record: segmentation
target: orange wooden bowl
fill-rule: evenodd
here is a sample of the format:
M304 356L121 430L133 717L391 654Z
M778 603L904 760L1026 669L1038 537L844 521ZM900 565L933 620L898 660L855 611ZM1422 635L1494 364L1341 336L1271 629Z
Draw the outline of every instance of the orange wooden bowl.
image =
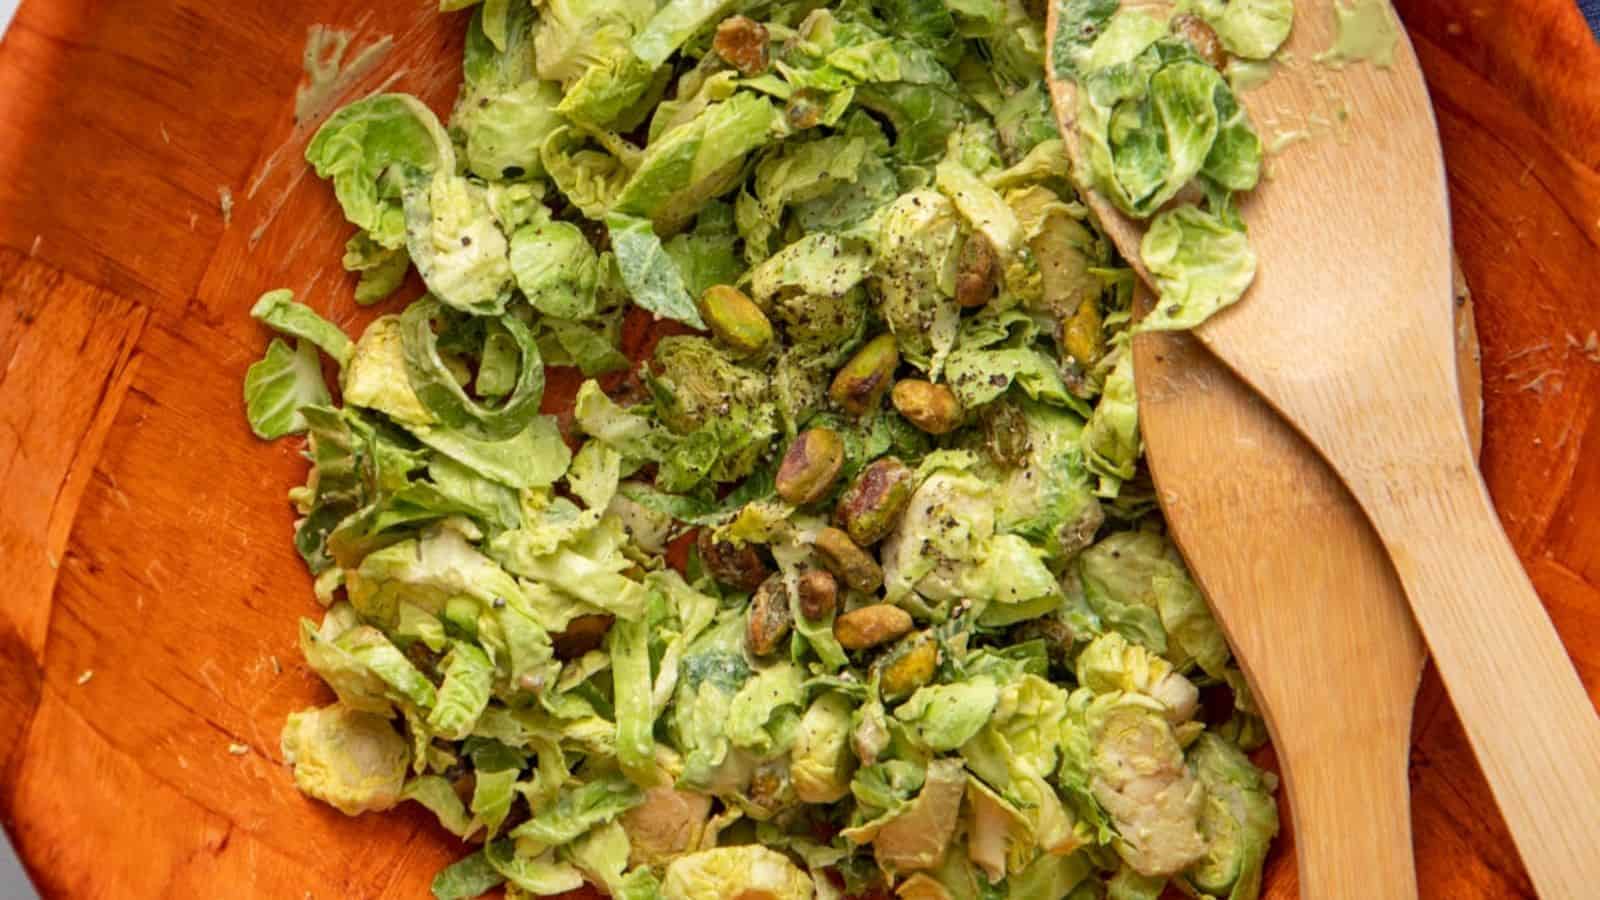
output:
M300 797L281 761L276 737L287 712L328 697L298 657L294 620L313 611L308 578L290 543L286 491L305 471L293 442L258 443L245 428L239 383L266 338L245 313L262 289L286 285L352 328L362 323L337 260L347 230L328 190L305 170L293 110L307 28L315 22L356 27L358 45L392 31L396 49L365 86L399 70L397 85L447 109L458 76L461 23L420 0L399 11L366 1L29 0L0 47L0 551L7 586L0 593L0 817L44 894L77 897L415 897L461 849L416 808L353 820ZM1600 53L1570 0L1513 0L1464 8L1444 0L1400 0L1432 88L1450 172L1457 243L1478 302L1487 402L1486 471L1503 518L1592 692L1600 690L1600 272ZM1452 900L1533 896L1437 679L1428 678L1418 705L1413 769L1415 830L1423 895ZM1296 894L1291 834L1271 862L1270 896ZM234 198L231 223L220 214L220 190Z

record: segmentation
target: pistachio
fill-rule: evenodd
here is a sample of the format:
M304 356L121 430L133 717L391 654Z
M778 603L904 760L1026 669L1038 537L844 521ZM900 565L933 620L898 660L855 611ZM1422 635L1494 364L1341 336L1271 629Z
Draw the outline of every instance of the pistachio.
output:
M836 522L856 544L864 547L877 543L893 530L909 502L913 488L913 472L895 457L884 457L866 466L842 495L835 512Z
M1098 302L1091 297L1081 303L1073 316L1063 321L1061 327L1062 344L1069 357L1085 370L1092 368L1105 352L1104 328Z
M959 262L956 284L956 303L965 308L983 307L994 296L998 279L999 261L994 246L984 233L976 231L969 235L963 246Z
M825 111L823 94L812 88L801 88L794 91L786 105L785 116L790 126L798 131L818 126Z
M894 335L886 334L874 339L861 348L837 374L830 388L829 396L834 403L851 415L860 416L876 408L890 385L895 371L899 364L899 356Z
M760 765L752 775L746 797L751 805L764 813L763 817L777 813L785 806L794 803L794 795L787 757Z
M814 546L823 565L850 588L865 593L872 593L881 586L883 577L881 568L875 559L858 545L843 530L829 527L821 530L816 536Z
M939 651L937 642L925 634L921 637L911 638L903 645L895 650L881 668L880 690L885 699L895 699L908 696L932 680L938 665Z
M702 296L699 304L700 312L708 327L717 338L740 355L746 356L758 353L771 343L773 336L773 327L765 314L745 293L730 285L717 285L708 289Z
M809 621L825 620L836 612L838 587L833 575L823 570L810 570L800 577L798 584L798 604L801 614Z
M962 411L958 399L949 387L917 379L905 379L896 383L891 393L892 403L901 415L922 431L934 435L944 435L954 430L961 423Z
M770 60L770 39L768 29L763 25L743 15L736 15L723 20L717 28L713 42L713 49L721 58L745 77L753 77L762 73L768 68Z
M793 621L789 603L788 591L782 573L771 576L759 586L752 596L747 610L746 633L747 648L754 656L766 656L776 651L790 631Z
M739 590L754 591L767 577L771 572L753 545L736 546L730 542L715 540L713 529L703 528L697 538L697 546L701 562L716 581Z
M1002 401L988 404L984 407L979 419L983 437L983 448L995 463L1010 467L1022 466L1026 461L1032 446L1028 425L1023 414L1014 404Z
M566 629L551 638L556 659L567 661L578 658L591 651L599 648L614 621L614 616L607 614L592 614L575 617L569 622Z
M816 502L824 498L832 488L844 464L844 443L840 435L831 429L818 427L800 433L791 444L783 458L776 476L776 491L786 501L801 506Z
M1212 27L1197 16L1190 14L1183 14L1172 17L1171 24L1172 30L1185 39L1192 45L1198 55L1214 68L1220 70L1226 67L1228 60L1228 55Z
M874 647L903 636L912 630L913 620L908 612L891 604L881 603L860 608L839 616L834 625L834 635L844 648L851 650L860 650Z

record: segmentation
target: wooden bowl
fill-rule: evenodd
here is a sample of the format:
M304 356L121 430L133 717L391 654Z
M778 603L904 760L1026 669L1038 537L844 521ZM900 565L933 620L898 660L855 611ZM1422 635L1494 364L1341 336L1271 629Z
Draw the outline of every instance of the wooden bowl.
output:
M292 516L283 493L305 475L296 445L258 443L244 426L240 381L266 339L245 313L261 290L285 285L351 328L363 324L337 260L347 230L327 189L304 168L294 104L307 28L316 22L354 27L358 47L392 31L394 51L356 90L398 73L397 85L447 109L458 75L461 22L433 14L430 0L376 14L370 0L196 2L192 0L29 0L0 48L0 550L7 586L0 594L0 817L44 894L77 897L415 897L461 849L415 808L352 820L298 795L280 758L277 735L287 712L328 698L295 649L295 618L314 612L308 578L288 539ZM1466 8L1443 0L1400 2L1430 80L1450 171L1457 243L1478 302L1487 402L1486 472L1505 522L1592 692L1600 687L1600 289L1600 53L1570 0L1515 0ZM1418 861L1424 896L1454 900L1532 895L1437 679L1428 679L1418 704L1413 774ZM1271 864L1269 895L1296 895L1291 830Z

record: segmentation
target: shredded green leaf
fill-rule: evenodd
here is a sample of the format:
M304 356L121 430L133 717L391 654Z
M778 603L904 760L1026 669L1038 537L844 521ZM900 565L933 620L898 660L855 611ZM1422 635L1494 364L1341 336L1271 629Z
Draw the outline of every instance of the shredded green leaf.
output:
M1229 82L1169 24L1109 0L1057 0L1065 27L1047 49L1041 11L1017 0L443 0L464 29L461 89L446 121L410 95L377 93L330 115L306 151L348 220L341 264L360 276L304 305L283 289L262 294L250 313L277 333L243 381L248 424L264 439L303 433L306 480L289 491L295 547L310 571L318 611L298 624L302 656L337 700L287 717L281 740L299 790L353 816L415 802L462 842L461 859L434 878L434 897L461 900L502 888L510 900L592 889L616 898L1153 897L1170 886L1199 897L1255 900L1276 828L1273 778L1243 755L1266 741L1265 723L1201 593L1163 529L1143 457L1133 363L1133 279L1079 196L1043 83L1046 62L1078 81L1090 184L1150 224L1142 258L1163 297L1142 328L1191 327L1240 298L1256 269L1236 200L1261 177L1262 145ZM1237 64L1264 65L1293 22L1290 0L1187 0ZM1211 728L1199 716L1200 689L1225 685L1233 692L1233 718ZM396 306L349 336L333 322L366 321L354 308L395 297ZM427 293L400 298L414 268Z

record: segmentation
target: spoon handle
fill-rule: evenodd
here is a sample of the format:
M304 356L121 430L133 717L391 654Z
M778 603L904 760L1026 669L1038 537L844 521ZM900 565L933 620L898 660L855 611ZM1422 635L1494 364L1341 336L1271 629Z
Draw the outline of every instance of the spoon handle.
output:
M1490 498L1462 442L1462 452L1447 464L1406 471L1403 477L1381 478L1370 466L1350 483L1390 552L1421 629L1538 893L1549 900L1595 896L1600 874L1600 720L1551 621L1501 527Z
M1375 741L1356 738L1345 744L1308 748L1290 765L1285 754L1285 770L1296 829L1296 853L1298 857L1299 895L1303 900L1347 900L1356 896L1368 900L1416 900L1418 892L1410 814L1409 747L1391 740L1385 731Z
M1418 900L1408 770L1412 712L1425 657L1424 646L1387 553L1349 491L1312 447L1191 336L1148 332L1133 339L1142 432L1155 485L1172 534L1227 637L1269 727L1293 820L1293 845L1300 900ZM1290 866L1275 865L1269 879L1271 897L1295 896ZM1247 503L1254 508L1248 517L1237 514Z

